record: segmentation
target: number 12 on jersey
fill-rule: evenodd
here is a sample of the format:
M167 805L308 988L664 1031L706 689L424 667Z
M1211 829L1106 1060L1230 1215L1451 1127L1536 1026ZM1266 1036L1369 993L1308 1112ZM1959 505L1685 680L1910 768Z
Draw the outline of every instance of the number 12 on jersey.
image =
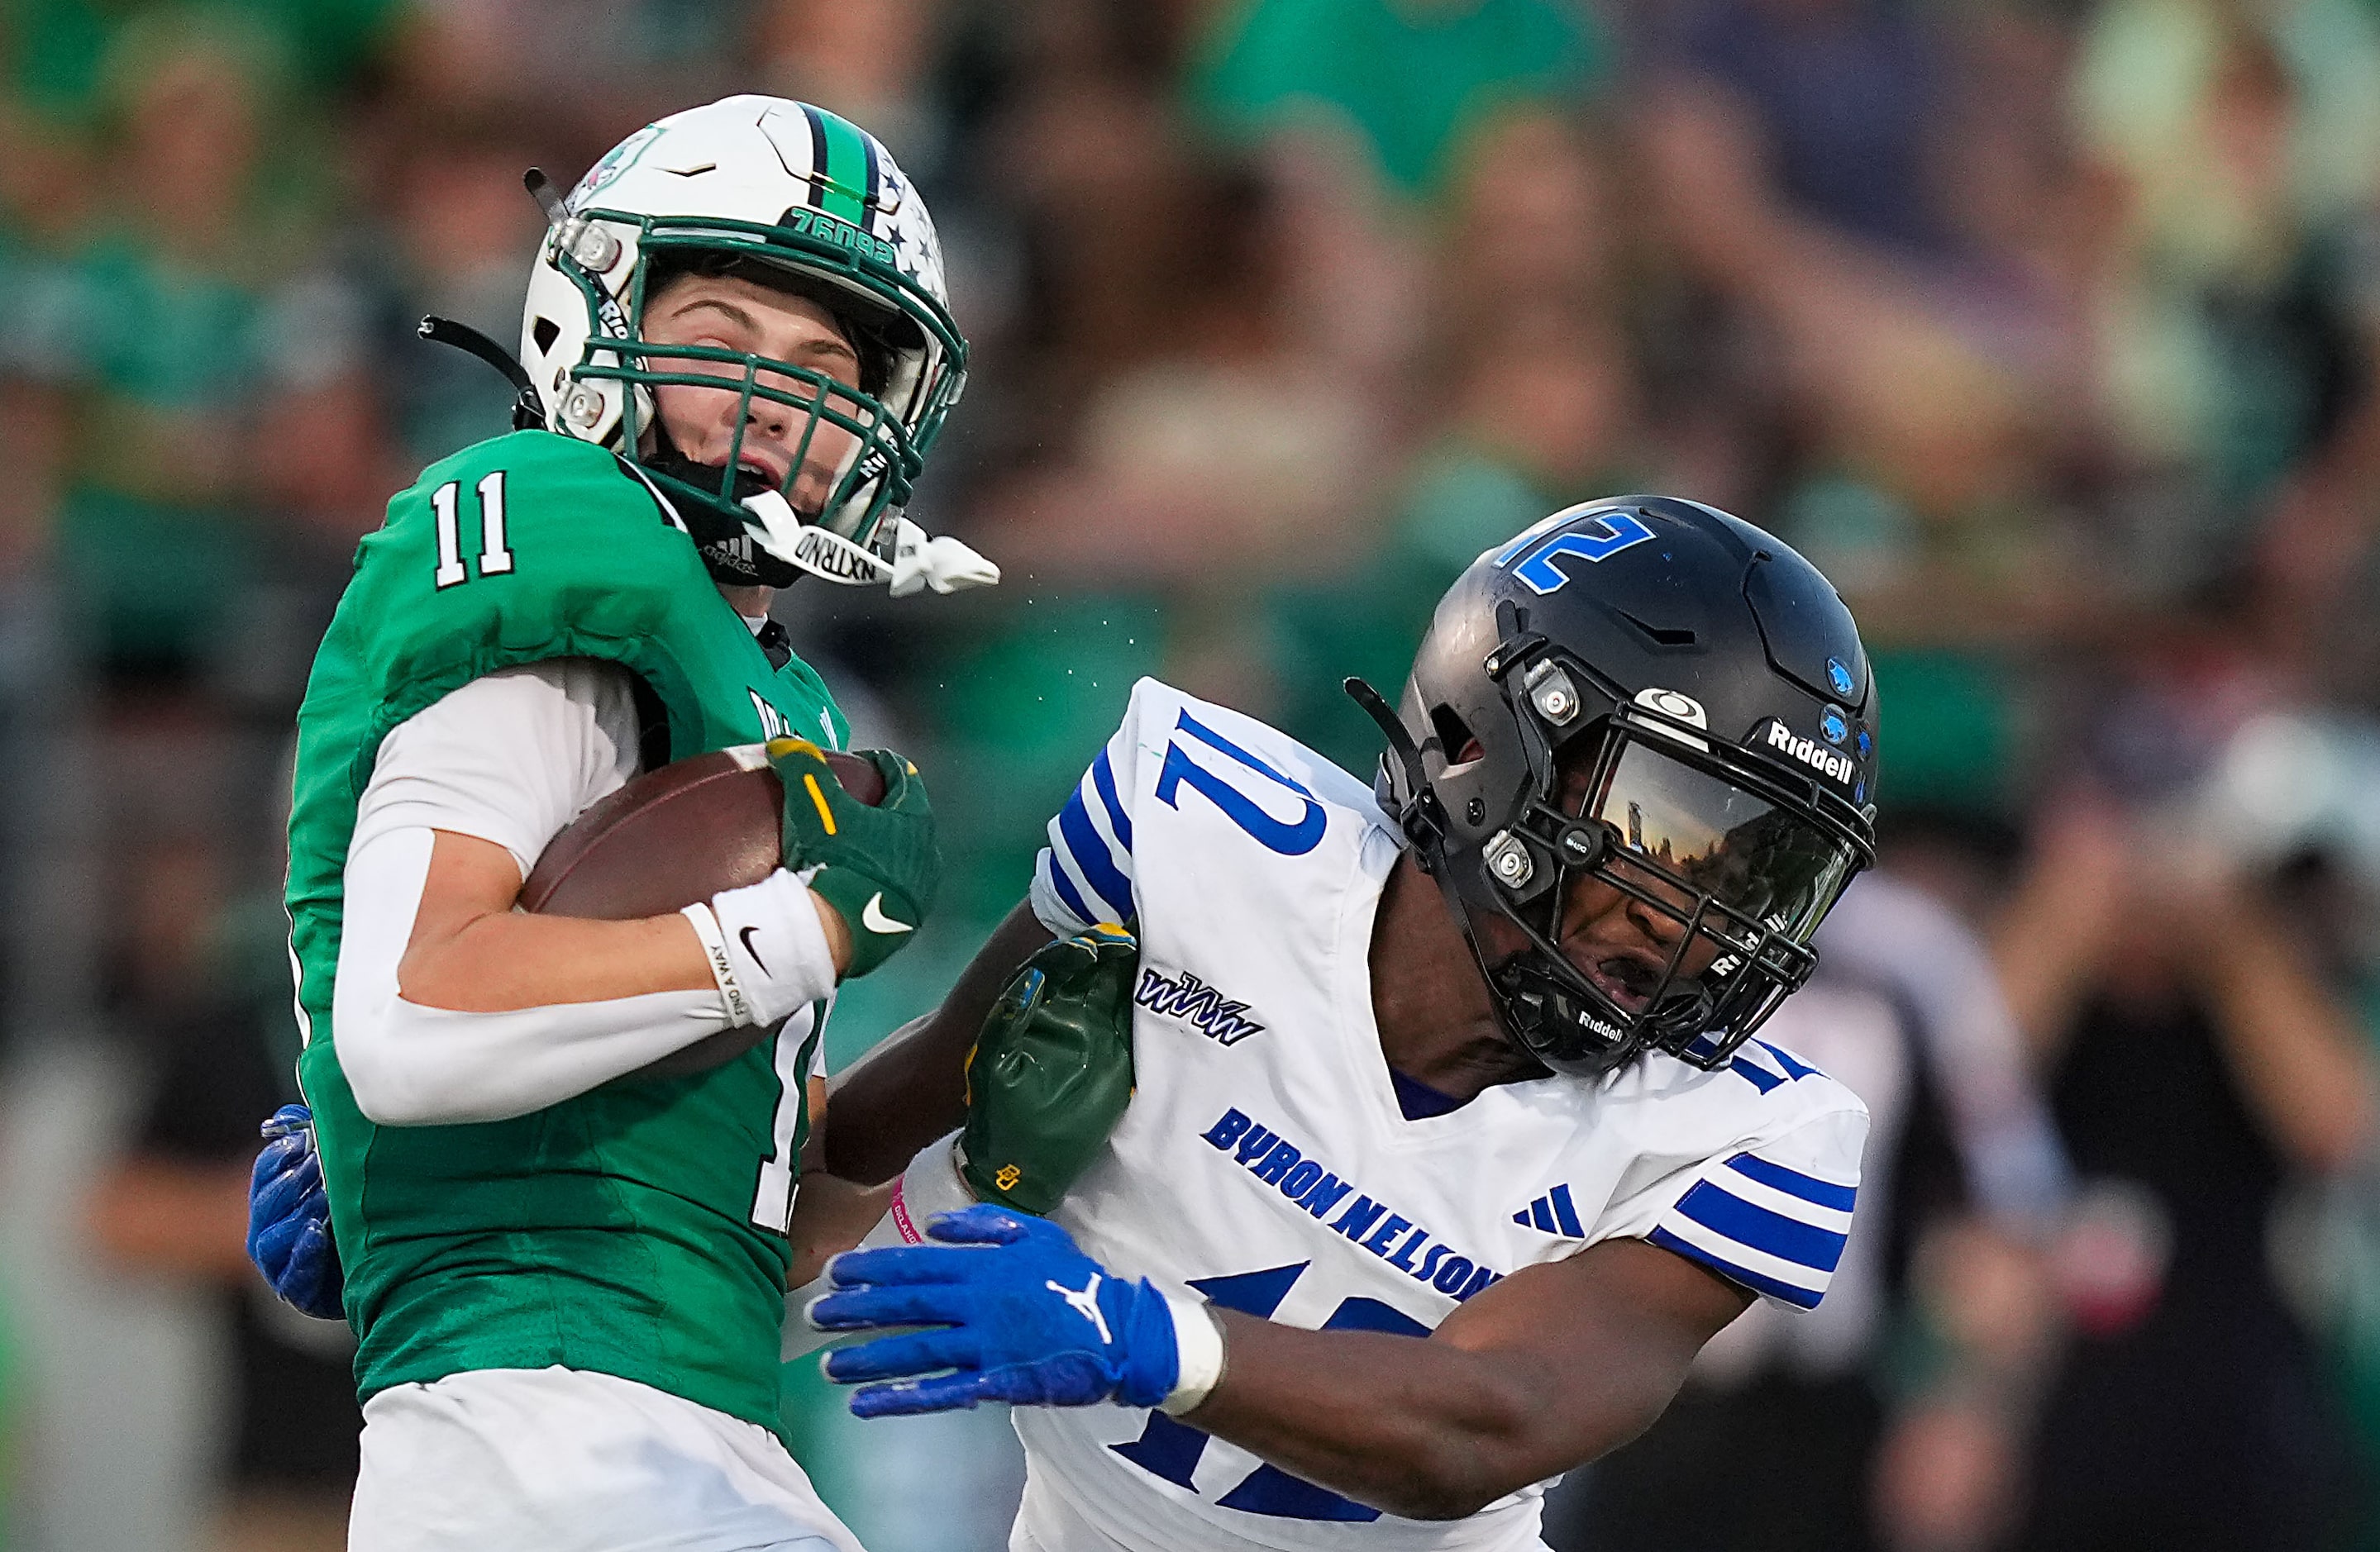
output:
M506 543L504 506L504 470L498 469L484 476L476 485L480 509L481 546L477 561L478 576L508 575L514 570L513 555ZM435 588L442 589L468 581L470 575L462 554L458 508L460 481L449 480L431 494L436 530L437 563L433 575Z
M1274 1518L1362 1522L1378 1519L1379 1511L1297 1477L1269 1463L1261 1463L1220 1497L1220 1507ZM1195 1492L1198 1490L1194 1475L1212 1438L1208 1434L1160 1412L1151 1412L1139 1438L1109 1448L1145 1471ZM1269 1319L1311 1263L1303 1262L1241 1274L1189 1280L1189 1285L1218 1306ZM1343 1299L1319 1328L1327 1330L1365 1330L1420 1338L1430 1335L1427 1327L1379 1301L1359 1296Z

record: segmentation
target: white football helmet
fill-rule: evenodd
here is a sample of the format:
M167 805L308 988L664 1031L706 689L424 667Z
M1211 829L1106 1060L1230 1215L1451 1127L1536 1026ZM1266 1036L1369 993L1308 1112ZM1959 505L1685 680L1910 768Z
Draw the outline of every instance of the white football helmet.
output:
M898 521L927 455L964 385L967 346L950 315L938 238L923 201L880 141L833 113L783 98L742 94L668 116L632 134L595 164L561 202L535 261L524 313L520 357L550 430L612 448L665 490L721 580L782 585L808 565L789 564L787 488L770 492L730 455L719 470L686 464L654 426L652 387L675 383L735 389L787 406L856 440L819 510L791 514L849 542L836 549L887 552L909 526ZM641 336L644 296L656 269L721 260L778 270L833 311L853 333L866 366L858 390L803 366L712 347L648 345Z

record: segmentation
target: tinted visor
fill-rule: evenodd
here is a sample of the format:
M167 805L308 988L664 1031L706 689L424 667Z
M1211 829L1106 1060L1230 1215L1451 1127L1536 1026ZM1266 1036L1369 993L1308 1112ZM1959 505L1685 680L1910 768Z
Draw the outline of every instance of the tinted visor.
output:
M1797 942L1805 942L1856 867L1851 845L1828 836L1808 818L1667 753L1637 734L1623 735L1591 794L1584 816L1602 820L1615 836L1614 865L1641 859L1656 875L1716 902L1728 911Z

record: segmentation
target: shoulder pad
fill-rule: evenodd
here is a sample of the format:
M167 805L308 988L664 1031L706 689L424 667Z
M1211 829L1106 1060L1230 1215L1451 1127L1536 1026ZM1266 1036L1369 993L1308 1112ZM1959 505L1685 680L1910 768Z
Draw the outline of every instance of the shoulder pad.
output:
M384 688L442 674L447 666L568 655L634 656L634 646L662 633L665 620L695 597L715 604L715 589L694 547L646 486L603 449L541 430L492 438L439 461L391 502L385 525L362 541L341 615L366 636Z

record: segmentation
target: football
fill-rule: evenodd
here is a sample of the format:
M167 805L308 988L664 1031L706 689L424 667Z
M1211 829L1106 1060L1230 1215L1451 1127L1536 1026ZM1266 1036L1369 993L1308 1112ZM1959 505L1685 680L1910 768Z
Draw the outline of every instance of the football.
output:
M638 776L584 812L544 849L520 891L519 905L530 913L613 920L662 915L728 890L759 882L778 866L782 856L782 784L759 745L735 747L681 760ZM758 1043L769 1031L747 1026L720 1031L631 1074L636 1077L673 1076L714 1068ZM883 778L870 761L829 750L825 761L847 793L871 806L884 796Z

